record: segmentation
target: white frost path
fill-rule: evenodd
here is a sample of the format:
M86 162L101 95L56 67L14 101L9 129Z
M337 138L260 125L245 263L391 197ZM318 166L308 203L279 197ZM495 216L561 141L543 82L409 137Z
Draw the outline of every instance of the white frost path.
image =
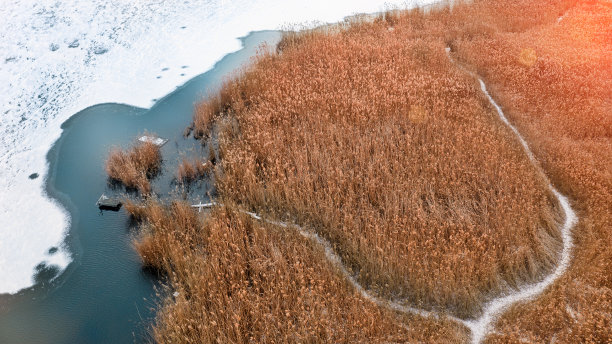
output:
M467 320L436 312L407 306L399 302L381 299L364 288L347 269L340 258L334 251L331 244L317 234L294 224L264 219L260 215L250 212L244 212L255 219L285 228L292 227L297 229L302 236L316 242L324 248L326 257L333 265L337 267L344 276L362 296L380 306L384 306L399 312L414 314L426 317L446 318L466 326L471 332L471 343L476 344L480 343L491 330L492 325L499 315L513 304L531 299L540 294L564 273L568 269L573 241L570 231L577 221L577 217L570 205L568 198L559 192L547 178L548 186L559 202L563 210L565 219L561 229L563 244L560 261L554 271L538 283L524 285L514 292L492 299L484 305L482 314L479 318ZM496 110L502 122L512 130L520 142L528 158L537 168L541 169L527 143L517 129L508 121L500 107L489 94L483 80L459 66L464 70L478 79L482 91ZM213 207L216 203L200 204L193 207L204 208Z
M381 299L363 287L347 269L343 263L341 257L335 253L330 242L321 237L315 232L307 230L302 227L295 224L289 224L285 222L266 219L256 213L245 211L241 211L256 220L284 228L293 228L297 230L301 236L314 241L324 248L326 258L332 263L362 296L380 306L387 307L400 312L414 314L426 317L433 317L438 318L441 316L436 312L429 311L408 306L398 302ZM200 203L191 207L196 208L200 211L203 209L223 204L214 202L208 203ZM445 314L444 317L468 326L464 320L451 316Z
M243 212L257 220L285 228L293 227L298 230L299 234L306 238L314 241L323 247L325 252L326 257L343 275L362 296L380 306L384 306L403 313L407 313L416 314L425 317L433 317L437 318L440 316L435 312L429 311L408 306L398 302L381 299L363 287L347 269L343 263L341 257L335 253L330 243L316 233L305 229L294 224L289 224L285 222L276 221L265 219L255 213L249 212ZM446 315L445 316L455 321L465 324L465 322L461 319Z

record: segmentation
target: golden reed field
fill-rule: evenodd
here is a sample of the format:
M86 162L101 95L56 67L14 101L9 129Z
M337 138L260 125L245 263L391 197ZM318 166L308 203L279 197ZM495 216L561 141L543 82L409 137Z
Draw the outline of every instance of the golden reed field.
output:
M455 39L455 48L458 57L484 77L493 88L493 95L530 143L535 154L553 183L571 199L580 219L573 231L574 240L573 257L568 271L544 294L536 300L515 306L500 319L494 335L486 342L495 343L516 342L520 339L532 342L581 343L603 343L612 341L612 90L612 4L608 1L573 1L558 4L557 11L547 9L546 1L534 8L515 6L524 16L503 17L503 6L495 3L482 5L457 15L457 21L467 20L471 10L498 14L488 20L499 22L497 30L489 36ZM533 62L525 61L525 50L533 52Z
M220 107L208 107L209 111L223 111L218 121L220 128L220 150L223 172L217 183L222 198L231 199L246 209L310 227L334 244L361 284L386 296L405 299L419 308L446 310L457 316L477 315L481 304L488 295L502 291L505 285L513 286L538 277L555 263L559 246L555 205L544 181L530 162L512 133L498 120L475 80L447 58L443 39L423 33L435 31L438 23L429 28L424 17L414 16L402 26L393 19L355 24L336 34L316 34L286 38L279 54L262 55L253 67L228 83L219 100Z
M247 67L228 80L218 95L197 106L192 131L205 144L218 132L218 161L213 169L220 205L204 216L179 201L166 205L147 200L144 208L130 202L125 207L143 223L135 245L145 265L167 276L167 296L159 308L152 337L160 343L257 342L389 342L462 343L470 341L470 330L455 319L478 319L487 301L543 278L557 266L563 241L558 228L565 218L547 180L568 197L580 220L572 229L574 244L568 270L538 297L505 309L483 339L488 343L606 343L612 338L612 80L612 4L602 1L487 0L423 10L397 11L298 33L287 33L277 47L268 47ZM299 225L329 241L354 279L376 297L435 312L440 316L406 315L365 298L326 256L323 248L289 228L254 220L244 210ZM501 121L470 71L480 76L509 119L529 143L538 163L532 164L513 132ZM183 163L177 174L188 180L197 167L213 167L215 153L199 161Z

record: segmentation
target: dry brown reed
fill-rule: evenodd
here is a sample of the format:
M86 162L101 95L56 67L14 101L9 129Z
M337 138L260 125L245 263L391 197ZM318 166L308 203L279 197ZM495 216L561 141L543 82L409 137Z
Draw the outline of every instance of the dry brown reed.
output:
M194 123L192 123L184 129L183 133L183 137L186 138L190 136L194 128Z
M141 237L135 244L146 266L160 270L168 275L168 294L157 315L153 336L157 343L249 343L255 342L278 343L328 342L341 343L404 342L459 343L467 339L464 330L449 322L396 315L362 298L326 260L321 247L301 237L295 231L285 231L270 225L254 222L251 218L228 207L213 210L211 215L203 222L186 203L174 203L168 207L152 203L148 205ZM401 324L408 321L415 325L408 328Z
M140 202L134 200L129 198L126 198L123 202L123 206L127 213L133 218L137 220L142 220L146 214L146 206Z
M445 309L460 315L476 315L484 297L500 291L502 284L516 285L538 278L555 264L559 247L558 212L544 181L525 156L512 133L499 122L471 76L448 61L443 49L450 45L454 58L483 77L511 120L526 137L553 184L570 196L581 220L575 228L574 256L569 271L537 300L515 306L500 319L487 343L549 342L607 343L611 339L612 289L612 207L612 141L610 5L603 2L520 0L510 2L492 0L457 6L450 10L395 12L371 22L354 23L341 30L287 35L276 53L265 53L249 71L226 83L219 96L202 104L194 117L196 137L208 137L214 122L218 121L222 172L217 183L224 201L311 227L330 240L364 285L386 295L409 297L415 305ZM139 250L146 264L166 272L176 297L168 296L158 315L153 337L159 342L465 342L465 333L443 321L399 317L362 300L326 261L320 249L301 238L268 225L259 224L229 208L216 209L203 224L186 205L176 203L169 208L154 205L143 226Z
M208 98L207 100L197 104L194 112L193 121L189 128L192 128L194 137L203 141L201 142L206 142L205 139L209 138L210 131L215 120L229 110L229 105L232 101L232 98L235 94L235 88L237 84L236 80L228 79L218 93Z
M177 180L182 183L188 183L200 178L206 175L212 168L213 164L210 160L205 162L202 158L197 158L190 160L184 158L178 167L176 175Z
M455 27L461 28L461 22L471 17L483 18L484 22L495 23L495 33L487 36L458 37L454 42L456 56L486 78L494 96L504 108L507 115L529 141L536 156L550 177L553 184L570 197L580 219L573 232L575 243L571 265L565 275L548 291L534 302L517 305L498 322L495 334L490 336L488 343L528 342L565 343L609 343L612 337L612 227L612 95L612 7L609 2L597 1L513 1L510 9L500 2L483 3L478 6L464 7L455 13ZM510 13L525 13L518 17ZM525 64L525 54L530 55Z
M396 14L349 25L342 31L310 30L303 36L293 33L281 42L280 54L262 54L254 66L226 85L223 95L201 105L209 113L222 114L232 126L220 129L223 174L218 181L219 193L249 209L288 219L313 228L321 235L330 240L364 285L386 296L403 297L419 307L443 309L460 316L476 316L486 297L500 292L506 284L514 286L536 279L556 262L559 249L556 206L544 180L527 158L513 134L499 121L472 78L449 61L445 54L444 24L419 12Z
M106 172L111 179L119 181L129 188L137 189L143 194L149 194L151 190L149 179L158 171L161 165L161 154L158 146L149 142L138 142L128 149L124 150L117 148L112 149L106 162Z

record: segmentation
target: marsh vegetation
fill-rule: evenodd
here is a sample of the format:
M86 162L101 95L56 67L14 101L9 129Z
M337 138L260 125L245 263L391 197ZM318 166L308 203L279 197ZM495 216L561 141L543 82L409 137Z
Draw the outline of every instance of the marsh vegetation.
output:
M157 173L161 165L161 155L159 147L153 143L137 141L128 149L114 148L110 152L106 162L106 170L109 177L113 180L118 181L129 188L136 189L144 195L148 195L151 191L149 179Z
M135 245L144 262L167 277L168 296L159 311L153 337L159 342L383 342L394 341L465 342L470 337L466 329L446 317L477 318L487 300L541 279L557 265L562 244L559 229L564 217L547 181L569 195L581 218L576 230L575 256L568 271L534 302L515 305L501 317L487 342L516 342L522 340L602 343L611 337L612 279L610 240L612 176L612 146L610 28L612 9L605 3L490 0L430 10L390 11L370 20L363 19L287 35L274 50L263 50L256 60L228 80L217 95L198 104L190 131L204 143L218 137L218 162L213 171L220 205L203 217L183 202L125 205L143 223ZM402 315L363 299L325 258L320 247L277 225L255 221L243 212L248 211L308 228L327 240L361 285L382 297L443 315L437 318ZM491 93L532 147L537 163L533 164L510 129L500 121L470 70L491 84ZM183 161L176 176L184 181L198 174L197 168L205 165L203 160Z

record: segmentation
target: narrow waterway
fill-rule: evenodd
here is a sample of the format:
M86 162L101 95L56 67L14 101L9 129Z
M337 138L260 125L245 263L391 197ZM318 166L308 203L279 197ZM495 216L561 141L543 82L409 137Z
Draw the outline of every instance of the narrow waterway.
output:
M123 210L102 212L94 205L100 194L119 195L125 191L110 186L104 170L104 161L112 146L126 147L140 134L148 131L170 140L162 147L163 171L153 182L153 189L161 199L178 192L194 201L207 201L211 186L208 181L203 181L184 192L173 180L178 160L186 157L204 154L206 149L196 140L182 137L183 130L191 121L194 104L211 92L215 91L225 77L252 57L263 42L275 44L281 35L277 31L253 32L243 39L243 49L228 55L218 62L212 70L191 80L171 94L158 101L149 110L118 104L101 104L86 109L73 116L62 125L62 135L47 155L50 168L46 184L48 193L70 210L71 224L65 244L74 257L66 272L57 277L57 270L40 265L36 285L13 295L0 295L0 344L25 343L124 343L143 342L149 339L148 330L154 315L156 278L141 268L141 263L131 244L135 234L129 218ZM48 254L53 255L55 250L51 249Z

